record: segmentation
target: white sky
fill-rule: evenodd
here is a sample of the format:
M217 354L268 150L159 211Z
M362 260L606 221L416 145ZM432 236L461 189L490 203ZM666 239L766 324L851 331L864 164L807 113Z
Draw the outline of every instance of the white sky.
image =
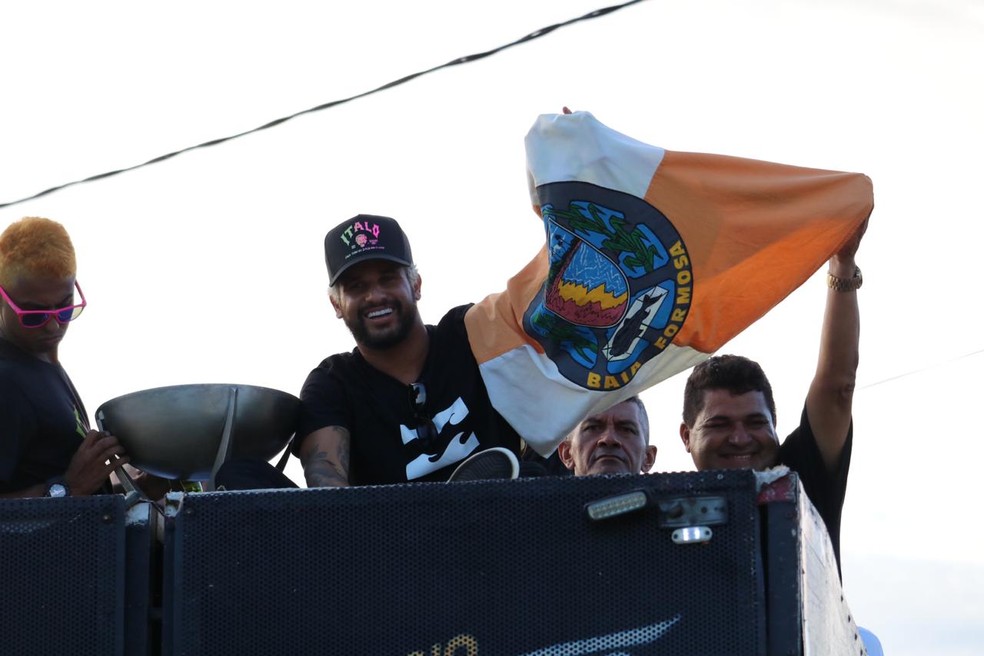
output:
M0 227L26 215L48 216L67 225L79 254L79 279L91 304L62 346L62 358L91 411L117 395L170 384L232 382L278 388L296 394L308 371L327 355L353 347L351 337L327 306L322 240L328 228L359 211L393 215L407 227L424 280L423 318L435 323L447 308L493 293L537 251L543 235L526 190L523 137L538 115L570 107L589 111L612 128L653 145L867 173L874 181L876 208L857 260L864 271L862 358L856 402L856 441L842 537L846 595L858 622L878 633L888 654L977 654L984 642L984 551L974 505L984 434L973 407L980 402L984 339L977 300L984 138L984 3L979 0L695 0L673 3L650 0L601 18L576 24L482 61L440 71L391 90L288 122L279 127L105 180L75 187L0 211ZM126 166L354 94L467 54L480 52L608 4L605 0L393 1L153 4L99 0L85 3L5 3L0 12L0 204L56 185ZM780 433L793 429L813 371L824 292L821 273L724 349L760 360L777 388ZM693 469L677 437L682 376L646 392L661 471Z

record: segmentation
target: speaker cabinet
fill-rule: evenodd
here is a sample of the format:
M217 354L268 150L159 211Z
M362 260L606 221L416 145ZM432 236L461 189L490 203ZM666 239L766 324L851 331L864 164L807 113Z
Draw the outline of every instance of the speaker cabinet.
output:
M0 611L4 626L0 638L4 653L22 656L60 654L145 654L146 644L139 635L127 650L127 568L126 557L127 513L122 496L106 496L0 500ZM146 625L146 617L130 616L134 618L130 626L140 633ZM142 530L137 522L130 525L131 536ZM142 570L140 580L146 580L148 571Z
M753 473L745 471L578 478L568 477L327 489L205 493L186 495L168 517L165 534L164 653L185 655L320 654L419 656L605 655L684 654L717 655L766 654L767 619L761 523Z

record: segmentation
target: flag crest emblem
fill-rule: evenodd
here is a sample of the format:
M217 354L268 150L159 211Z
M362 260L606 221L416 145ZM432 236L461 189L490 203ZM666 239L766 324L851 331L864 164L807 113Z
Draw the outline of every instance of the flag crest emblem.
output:
M686 247L672 223L655 208L630 195L579 182L559 182L540 188L549 265L541 289L523 313L523 330L537 342L567 380L585 389L615 389L628 383L643 364L662 351L685 320L689 308L692 279Z

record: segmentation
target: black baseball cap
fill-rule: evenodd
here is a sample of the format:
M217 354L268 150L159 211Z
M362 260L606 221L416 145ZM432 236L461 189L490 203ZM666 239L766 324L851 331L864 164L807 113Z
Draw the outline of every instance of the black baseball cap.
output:
M350 267L360 262L375 259L389 260L407 266L413 266L413 260L409 241L397 221L389 217L360 214L338 225L328 232L325 238L325 256L330 286L334 286L339 277Z

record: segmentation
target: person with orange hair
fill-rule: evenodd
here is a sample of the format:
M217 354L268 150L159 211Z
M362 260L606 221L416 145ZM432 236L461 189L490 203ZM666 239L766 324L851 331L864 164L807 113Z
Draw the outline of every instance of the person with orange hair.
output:
M116 437L89 428L86 410L71 380L59 362L58 349L71 321L80 315L87 304L76 277L76 256L70 237L62 225L46 218L27 217L9 225L0 236L0 419L0 497L29 497L83 495L111 491L110 474L129 460Z

